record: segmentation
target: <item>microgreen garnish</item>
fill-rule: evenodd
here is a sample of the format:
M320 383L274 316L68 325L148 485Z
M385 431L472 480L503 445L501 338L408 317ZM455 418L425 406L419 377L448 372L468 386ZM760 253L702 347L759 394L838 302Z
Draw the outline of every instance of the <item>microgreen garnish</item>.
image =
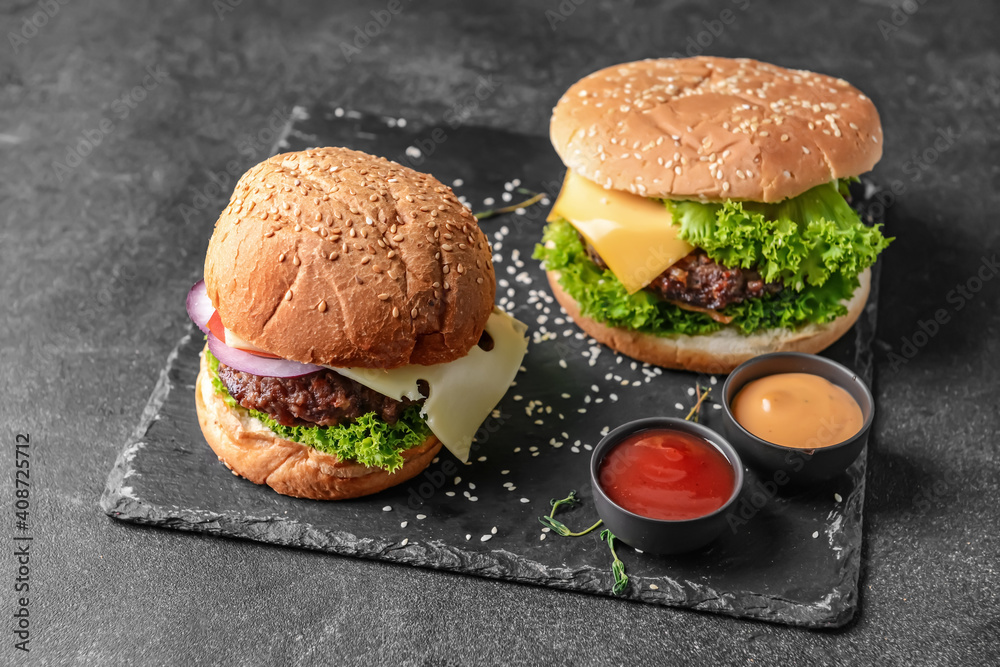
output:
M474 214L479 221L499 215L513 212L520 208L526 208L539 202L545 197L545 193L536 193L519 187L516 192L533 195L530 198L519 203L496 209L491 209Z
M563 537L577 537L585 535L593 531L604 522L600 519L592 526L582 531L572 532L562 523L554 518L556 511L562 506L572 507L579 502L574 489L566 498L549 500L552 508L548 516L539 517L539 521L545 526L550 528L557 534ZM600 539L608 543L613 557L612 572L615 581L612 591L615 595L623 593L628 584L628 578L625 572L625 565L618 557L613 544L615 537L609 530L605 529L600 534Z
M615 550L614 545L615 535L609 529L605 529L600 534L601 540L607 542L611 551L613 557L612 570L615 582L612 591L616 595L622 593L628 585L629 578L625 572L625 567L624 562L619 559Z
M550 528L557 534L564 537L576 537L585 535L594 530L602 524L602 520L598 520L594 525L580 532L574 532L553 517L560 506L565 505L571 507L579 502L576 496L576 492L574 489L566 498L560 499L552 499L550 502L552 508L548 516L539 517L539 521L545 526Z
M696 383L696 390L697 400L695 404L691 409L684 420L698 422L699 420L700 412L702 404L709 395L711 391L711 387L706 388L703 390L700 384Z

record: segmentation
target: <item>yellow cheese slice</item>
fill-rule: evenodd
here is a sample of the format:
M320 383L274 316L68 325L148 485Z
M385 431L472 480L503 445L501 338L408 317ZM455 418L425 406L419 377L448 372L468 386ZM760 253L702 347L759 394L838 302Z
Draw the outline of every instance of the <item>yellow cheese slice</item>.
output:
M422 413L430 429L448 450L465 463L468 459L472 441L481 424L490 414L514 380L527 349L526 325L498 309L494 309L484 330L492 337L494 346L489 352L475 345L466 356L450 362L436 365L410 365L391 370L356 368L331 368L339 373L395 400L405 397L415 400L421 398L417 380L427 381L429 388L429 395L423 405Z
M677 228L671 224L671 214L661 202L626 192L606 189L572 171L568 171L563 186L548 218L549 222L561 217L571 223L597 251L609 268L622 283L630 294L643 288L670 266L691 252L694 247L677 237Z

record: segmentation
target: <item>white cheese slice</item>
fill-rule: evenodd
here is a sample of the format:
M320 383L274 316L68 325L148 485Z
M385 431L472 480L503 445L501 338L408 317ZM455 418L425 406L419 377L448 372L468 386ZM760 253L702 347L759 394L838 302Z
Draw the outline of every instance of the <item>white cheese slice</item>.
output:
M240 337L230 330L224 327L225 338L224 341L227 346L250 352L262 352L268 355L267 351L254 345L248 341Z
M391 370L359 368L331 368L339 373L395 400L406 398L416 400L422 397L417 384L418 380L427 381L429 388L429 395L423 405L422 412L430 429L450 452L465 463L468 459L472 441L481 424L490 414L514 380L527 349L526 325L495 307L485 327L495 346L488 352L476 345L465 356L447 363L432 365L410 365Z

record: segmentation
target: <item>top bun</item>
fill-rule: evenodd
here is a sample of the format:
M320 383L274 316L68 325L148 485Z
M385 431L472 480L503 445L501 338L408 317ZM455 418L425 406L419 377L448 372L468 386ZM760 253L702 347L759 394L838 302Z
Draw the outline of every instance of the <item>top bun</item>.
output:
M478 342L493 307L496 286L490 247L474 216L447 187L432 177L379 157L344 148L320 148L274 156L243 174L216 225L207 253L204 274L207 292L225 327L255 346L287 359L336 367L396 368L403 365L444 363L463 356Z
M882 155L882 133L879 116L871 100L842 79L800 70L792 70L748 59L697 57L638 61L602 69L575 83L554 107L550 128L551 140L564 163L579 174L609 189L622 190L649 197L710 200L729 199L774 202L798 195L815 186L870 170Z

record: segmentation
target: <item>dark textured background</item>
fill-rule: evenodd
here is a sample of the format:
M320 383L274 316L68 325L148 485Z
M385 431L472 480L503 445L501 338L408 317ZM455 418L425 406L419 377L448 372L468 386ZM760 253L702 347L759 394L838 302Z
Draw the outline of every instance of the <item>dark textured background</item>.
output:
M163 3L66 1L36 32L22 22L41 10L37 2L0 2L0 262L1 415L4 445L0 508L10 508L14 433L31 433L34 492L33 649L27 661L12 650L8 622L0 622L0 662L120 664L503 664L618 664L995 663L1000 659L1000 511L996 436L1000 428L1000 279L994 278L969 300L949 293L998 251L1000 72L1000 9L995 2L905 2L912 16L886 2L631 2L565 0L554 30L544 11L561 7L553 0L484 3L402 2L403 10L348 63L341 46L386 3ZM872 96L882 113L887 152L874 177L899 193L887 212L889 231L899 237L884 258L876 392L880 410L870 455L861 607L858 619L842 631L819 633L298 551L127 526L106 518L96 504L109 470L141 412L169 350L187 326L180 299L198 276L213 219L226 197L205 189L234 159L239 172L267 155L261 131L303 99L434 121L457 111L472 122L544 135L549 110L562 91L581 76L608 63L681 51L728 7L734 18L706 48L710 54L753 57L843 76ZM14 559L0 529L0 619L13 609ZM78 167L56 171L72 146L99 129L104 118L115 125ZM140 101L132 92L151 65L169 74ZM940 308L951 320L926 340L915 333ZM497 92L472 106L482 76Z

